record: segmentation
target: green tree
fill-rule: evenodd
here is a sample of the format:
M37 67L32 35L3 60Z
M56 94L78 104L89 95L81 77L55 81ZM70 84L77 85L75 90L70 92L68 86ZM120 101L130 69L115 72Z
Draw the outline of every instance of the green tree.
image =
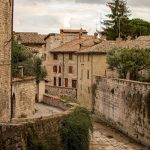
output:
M38 99L39 91L39 85L40 81L44 79L46 77L47 73L46 69L42 66L42 60L38 57L33 55L31 51L26 48L25 46L18 44L14 41L13 41L12 58L12 76L14 77L18 77L18 66L23 66L24 70L24 76L35 76L36 78L37 88L38 93L37 97Z
M144 20L139 18L134 18L136 19L132 19L128 21L128 25L129 29L128 27L129 33L128 31L129 35L130 36L133 38L140 36L143 36L150 35L150 22L148 22Z
M144 71L142 70L148 71L150 68L150 49L134 49L136 48L130 49L129 48L119 49L116 48L107 53L107 63L109 64L109 68L113 70L116 69L118 72L120 76L120 78L126 78L128 73L130 75L130 79L133 80L139 80L140 78L139 70L140 71Z
M110 40L114 40L118 37L121 36L119 37L125 38L127 36L127 32L125 31L127 31L128 23L128 17L130 12L127 7L127 4L125 0L112 0L112 2L108 2L107 5L111 10L111 14L106 15L109 19L110 20L105 20L104 23L105 27L103 32L101 33L104 35L106 35L107 39Z

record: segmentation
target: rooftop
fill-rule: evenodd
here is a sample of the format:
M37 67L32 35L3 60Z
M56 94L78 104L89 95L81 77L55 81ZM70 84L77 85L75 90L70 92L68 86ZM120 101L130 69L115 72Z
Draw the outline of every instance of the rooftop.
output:
M64 52L62 53L69 52L77 52L84 49L92 46L95 45L95 39L93 37L89 36L85 37L83 37L80 39L78 38L64 44L50 51L51 52Z
M60 33L68 33L79 34L82 30L82 33L87 34L88 32L86 30L82 29L78 30L80 29L60 29Z
M16 37L17 41L21 41L22 44L45 44L45 43L44 39L46 35L39 34L36 32L15 32L14 34Z

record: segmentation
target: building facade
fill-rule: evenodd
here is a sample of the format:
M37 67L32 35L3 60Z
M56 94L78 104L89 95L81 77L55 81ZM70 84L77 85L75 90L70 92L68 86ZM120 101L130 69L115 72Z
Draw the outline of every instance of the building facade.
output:
M12 30L12 0L0 0L0 122L7 122L10 120L11 116L11 48Z
M95 39L92 37L81 37L80 39L78 34L78 38L77 38L58 47L49 51L48 56L47 54L45 65L48 72L47 81L49 85L49 86L65 88L71 88L75 89L77 88L78 72L78 61L76 52L77 52L90 46L95 44L94 41Z

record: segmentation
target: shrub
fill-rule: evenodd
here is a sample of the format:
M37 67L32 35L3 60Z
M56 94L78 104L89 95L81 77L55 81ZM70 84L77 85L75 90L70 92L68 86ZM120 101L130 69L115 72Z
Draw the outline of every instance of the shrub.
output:
M61 135L63 147L64 150L88 150L89 148L90 136L89 132L92 131L92 127L91 114L85 109L78 107L77 107L74 112L69 115L63 122L63 126L61 131Z

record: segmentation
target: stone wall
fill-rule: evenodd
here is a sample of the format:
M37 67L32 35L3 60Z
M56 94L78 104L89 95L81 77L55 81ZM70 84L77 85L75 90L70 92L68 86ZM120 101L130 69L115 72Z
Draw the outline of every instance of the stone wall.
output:
M77 90L73 88L58 87L50 86L51 85L46 85L46 90L48 93L49 94L55 96L63 97L71 100L76 100L77 96Z
M11 85L11 33L12 25L11 27L12 7L12 0L0 0L0 122L8 122L10 119L10 109Z
M30 115L34 113L35 109L35 101L36 89L36 85L35 78L31 77L27 77L29 78L19 79L13 79L12 84L12 117L15 118L20 117L22 115Z
M72 112L74 108L72 108L63 113L53 116L46 117L35 119L30 120L30 119L23 120L20 122L15 122L11 124L0 124L0 149L3 150L26 150L27 148L27 139L29 139L29 137L30 133L34 132L36 133L36 137L44 139L48 137L49 137L53 138L50 140L54 140L56 138L60 138L59 132L62 126L62 122L64 118L65 118ZM58 141L55 141L56 144L61 144L56 142ZM31 135L30 138L32 138Z
M43 103L51 106L56 107L63 110L67 110L73 106L67 103L61 99L57 97L51 95L45 94L44 93L43 99Z
M114 126L115 128L120 130L137 141L143 144L150 146L150 84L143 83L125 80L114 79L110 79L102 77L97 77L97 87L95 93L96 97L95 98L95 114L101 119L105 121L109 124Z

